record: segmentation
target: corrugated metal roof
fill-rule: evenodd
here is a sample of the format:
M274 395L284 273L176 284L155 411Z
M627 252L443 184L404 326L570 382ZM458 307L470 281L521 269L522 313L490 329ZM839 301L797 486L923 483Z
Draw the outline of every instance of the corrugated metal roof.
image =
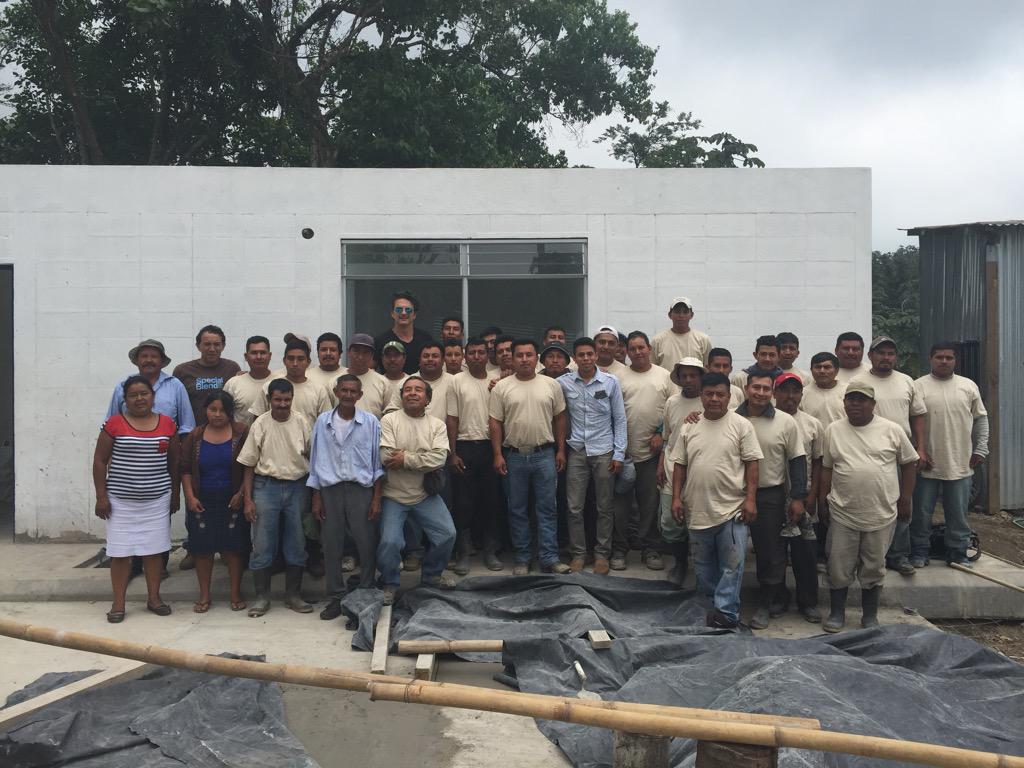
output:
M910 235L916 235L923 231L942 229L948 229L960 227L1003 227L1024 226L1024 220L1006 220L1002 221L986 221L928 226L919 226L907 228L898 228Z

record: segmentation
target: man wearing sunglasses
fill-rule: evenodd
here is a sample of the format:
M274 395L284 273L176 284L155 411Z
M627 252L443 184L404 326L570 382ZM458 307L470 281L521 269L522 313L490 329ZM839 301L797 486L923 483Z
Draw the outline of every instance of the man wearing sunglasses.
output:
M379 372L383 372L382 363L384 346L390 342L397 341L403 345L406 352L406 360L403 370L409 376L417 370L422 346L433 339L430 334L414 327L418 306L416 299L406 291L393 293L391 315L393 322L391 329L376 336L375 342Z

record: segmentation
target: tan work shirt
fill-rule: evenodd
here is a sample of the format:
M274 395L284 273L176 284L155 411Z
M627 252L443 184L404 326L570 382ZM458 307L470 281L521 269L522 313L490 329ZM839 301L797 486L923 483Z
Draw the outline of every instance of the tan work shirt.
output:
M638 372L628 367L618 375L621 386L627 422L627 456L635 462L647 461L655 455L650 446L650 441L658 427L662 425L666 400L678 389L672 382L668 372L663 368L652 365L647 371Z
M651 340L651 362L669 371L681 360L686 357L694 357L699 359L707 366L708 354L712 347L710 337L704 332L691 328L688 332L680 334L668 328L655 335Z
M380 419L381 433L381 461L385 461L396 451L404 451L404 467L400 469L386 469L382 490L382 496L404 505L416 504L427 496L423 489L423 477L426 472L443 467L446 463L449 447L446 428L443 422L436 418L425 414L415 418L408 415L402 410L388 412Z
M491 392L489 403L489 416L504 424L504 446L523 450L554 442L552 419L566 409L562 387L555 380L545 376L537 376L525 382L514 376L509 376L497 383Z
M458 418L458 427L457 440L477 441L489 439L489 429L488 406L490 394L490 380L486 377L478 379L468 372L463 372L454 376L446 394L447 415Z
M310 443L312 424L301 414L293 412L285 422L276 421L268 411L257 417L252 424L248 437L239 454L237 461L244 466L253 467L256 474L283 480L296 480L308 474Z
M955 374L945 381L928 373L915 381L916 390L927 410L926 444L928 453L934 464L933 468L922 472L922 477L945 480L957 480L974 474L969 464L973 450L972 433L975 417L988 416L977 386L972 380Z
M249 372L232 377L226 381L223 387L223 391L231 395L235 402L235 420L250 425L256 417L251 410L255 404L262 402L265 395L265 387L272 379L272 375L262 379L254 379Z
M804 388L800 409L815 417L826 427L835 421L845 419L846 415L843 401L846 390L845 384L838 384L830 389L822 389L815 383Z
M909 376L898 371L892 371L889 375L884 377L871 373L857 377L850 382L861 382L871 385L875 392L875 407L874 414L893 421L903 428L908 436L912 437L910 417L926 414L926 409L923 400L918 394L913 381Z
M308 379L302 383L291 382L293 389L292 412L302 414L312 425L319 415L332 409L331 400L325 388L321 385ZM274 378L267 378L262 389L262 397L250 409L251 413L257 416L269 411L269 401L267 393L267 389Z
M788 484L788 462L792 459L806 456L795 419L787 413L774 408L774 414L771 418L766 415L746 417L754 428L763 457L759 465L758 488L768 488Z

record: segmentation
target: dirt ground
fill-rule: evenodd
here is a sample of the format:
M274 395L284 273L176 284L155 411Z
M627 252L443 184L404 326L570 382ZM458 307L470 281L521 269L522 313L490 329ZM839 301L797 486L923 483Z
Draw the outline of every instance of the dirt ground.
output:
M1024 566L1024 529L1014 524L1012 520L1024 517L1024 511L1008 512L1002 511L997 516L974 512L970 515L969 522L978 535L984 553ZM961 621L932 621L938 626L945 630L969 637L995 650L1020 663L1024 663L1024 622L991 620L965 620Z

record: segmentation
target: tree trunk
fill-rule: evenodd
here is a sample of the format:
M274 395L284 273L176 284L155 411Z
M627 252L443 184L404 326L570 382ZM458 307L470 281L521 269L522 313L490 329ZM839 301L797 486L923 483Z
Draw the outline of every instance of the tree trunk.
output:
M65 42L58 28L56 0L31 0L31 5L39 22L43 39L52 62L63 86L64 93L71 105L74 123L78 141L81 163L86 164L103 164L105 160L91 119L86 101L80 90L71 63L67 54Z

